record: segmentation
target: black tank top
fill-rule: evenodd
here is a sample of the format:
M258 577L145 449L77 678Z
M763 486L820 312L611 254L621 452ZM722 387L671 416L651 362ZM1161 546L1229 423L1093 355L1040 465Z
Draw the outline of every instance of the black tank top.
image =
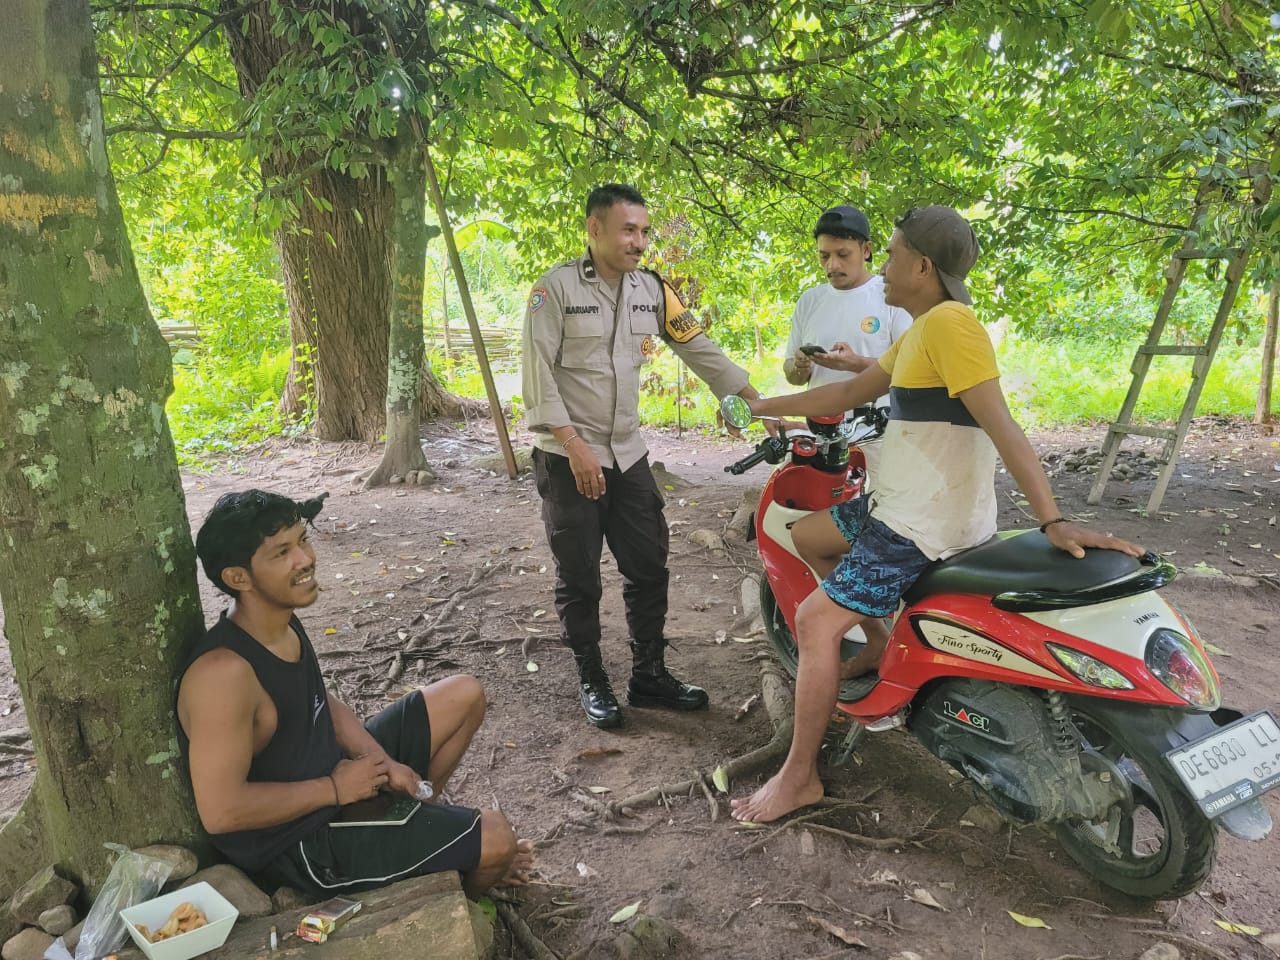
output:
M183 668L183 674L202 655L223 646L247 661L277 710L277 727L269 743L253 757L247 777L248 782L294 782L328 776L342 757L327 700L327 694L316 655L298 618L292 617L290 623L301 643L301 656L297 662L282 661L226 616L225 610L216 625L209 630ZM212 844L233 863L250 873L262 869L284 850L330 821L337 809L329 805L296 819L273 826L211 835ZM178 736L184 758L188 756L189 742L179 723Z

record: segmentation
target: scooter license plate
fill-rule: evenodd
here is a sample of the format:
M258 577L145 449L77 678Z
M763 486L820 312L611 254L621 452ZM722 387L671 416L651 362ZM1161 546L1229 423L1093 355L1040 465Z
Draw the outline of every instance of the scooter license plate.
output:
M1167 752L1166 757L1205 815L1214 818L1280 785L1280 725L1269 712L1261 711L1184 746Z

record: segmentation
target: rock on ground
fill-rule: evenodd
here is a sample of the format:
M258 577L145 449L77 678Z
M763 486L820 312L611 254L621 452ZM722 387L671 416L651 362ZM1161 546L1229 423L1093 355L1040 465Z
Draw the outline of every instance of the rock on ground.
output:
M242 918L262 917L272 913L272 900L240 870L230 864L217 864L195 874L182 884L181 889L200 882L207 882L235 906Z
M284 886L276 890L271 898L272 912L277 913L283 913L298 909L313 902L304 893L292 887Z
M620 960L658 960L662 958L690 957L696 955L695 949L684 933L664 918L641 913L629 928L618 937L616 944Z
M1180 960L1181 954L1177 947L1165 942L1160 942L1143 952L1138 960Z
M5 960L42 960L45 951L54 941L54 937L34 927L27 927L5 942L0 949L0 959Z
M14 895L10 903L11 914L26 925L36 926L42 913L49 908L68 903L74 898L77 892L76 885L56 874L52 865L48 866L32 877Z
M134 852L162 861L170 865L171 871L167 879L171 883L176 883L187 879L194 875L198 868L198 861L195 853L184 847L164 844L157 844L140 848Z
M64 904L50 908L42 912L39 917L39 927L55 938L61 936L74 926L76 922L76 915L74 909L69 905Z

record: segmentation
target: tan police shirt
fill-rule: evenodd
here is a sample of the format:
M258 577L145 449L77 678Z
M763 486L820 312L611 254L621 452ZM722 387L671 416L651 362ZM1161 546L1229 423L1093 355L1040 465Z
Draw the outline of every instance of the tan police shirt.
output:
M748 373L731 361L702 331L700 326L669 286L651 271L633 270L612 283L598 277L588 254L556 266L537 281L528 300L523 335L523 400L526 407L526 421L540 450L563 456L565 452L550 430L572 424L604 466L628 470L648 452L639 430L639 390L642 369L656 351L659 340L666 342L718 397L735 394L748 385Z

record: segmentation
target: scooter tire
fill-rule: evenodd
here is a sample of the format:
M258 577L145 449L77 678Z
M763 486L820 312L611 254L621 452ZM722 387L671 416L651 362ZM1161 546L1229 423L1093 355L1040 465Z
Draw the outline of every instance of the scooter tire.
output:
M1118 823L1104 827L1080 819L1057 825L1057 837L1072 859L1101 883L1131 896L1153 900L1177 899L1196 890L1210 874L1216 854L1216 828L1187 794L1158 750L1101 716L1091 716L1086 708L1072 707L1072 719L1082 736L1082 750L1096 750L1125 773L1135 800L1133 810L1117 809ZM1139 844L1149 842L1152 818L1162 831L1159 847L1148 852L1138 850Z
M780 610L768 579L762 576L760 583L760 614L767 636L780 663L790 676L796 677L799 663L798 647L788 623ZM852 680L844 681L841 685L838 696L839 702L848 703L859 701L878 681L877 675L873 673ZM855 656L864 645L845 639L841 645L841 660Z

